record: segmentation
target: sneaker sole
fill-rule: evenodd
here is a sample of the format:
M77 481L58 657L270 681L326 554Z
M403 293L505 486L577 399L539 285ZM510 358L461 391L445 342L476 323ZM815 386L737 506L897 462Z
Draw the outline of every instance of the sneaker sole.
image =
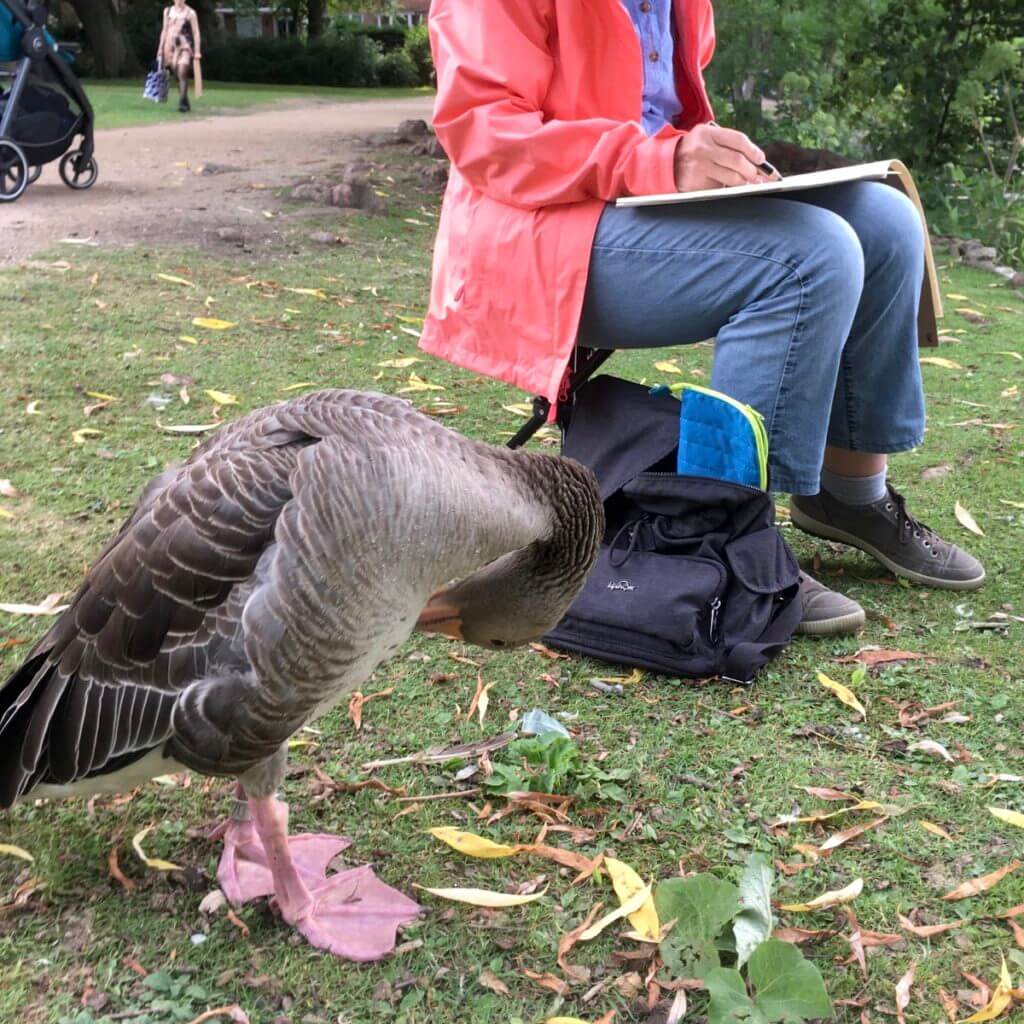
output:
M862 609L845 615L822 620L802 621L795 630L796 635L814 636L818 637L826 636L852 635L864 628L866 621L866 615Z
M896 575L929 587L957 591L968 591L977 589L982 586L986 577L985 570L976 578L960 580L929 576L901 566L872 545L855 536L837 528L820 522L801 512L796 504L791 504L790 511L791 521L800 529L814 536L843 543L869 554Z

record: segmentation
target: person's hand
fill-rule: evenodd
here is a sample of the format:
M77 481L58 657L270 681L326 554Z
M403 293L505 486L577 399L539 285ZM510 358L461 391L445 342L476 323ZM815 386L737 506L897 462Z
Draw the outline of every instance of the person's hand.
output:
M770 176L761 171L758 165L765 162L765 153L741 132L713 125L703 124L697 126L679 140L676 148L674 169L676 188L681 192L741 185L773 180Z

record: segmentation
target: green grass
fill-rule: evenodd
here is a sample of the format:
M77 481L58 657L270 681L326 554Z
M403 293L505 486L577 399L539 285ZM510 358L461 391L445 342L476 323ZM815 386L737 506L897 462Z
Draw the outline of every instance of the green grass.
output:
M229 784L193 778L189 787L151 785L127 801L26 805L0 818L0 840L29 849L35 863L0 857L0 1021L127 1020L152 995L128 963L161 973L156 983L179 986L149 1021L187 1020L209 1007L238 1001L256 1022L537 1022L560 1011L590 1021L615 1008L617 1023L654 1020L611 985L583 1003L589 984L577 985L563 1003L519 973L555 971L558 939L611 891L594 883L575 888L548 861L464 859L424 833L433 824L465 826L503 841L530 841L540 822L514 815L491 827L477 821L480 799L426 801L415 811L374 789L318 800L314 763L336 779L358 778L361 763L497 733L532 706L572 715L583 755L629 771L628 802L573 809L573 821L599 831L581 852L614 851L647 878L705 869L733 878L751 849L791 862L795 843L819 843L844 823L768 828L779 816L824 807L799 786L838 786L905 812L777 886L780 902L803 900L862 877L865 889L854 905L864 929L898 931L897 914L920 910L930 922L971 919L961 931L869 952L867 981L849 964L848 925L840 913L779 914L784 924L837 931L803 947L826 978L841 1020L882 1019L894 1009L894 985L913 961L918 964L908 1022L942 1021L938 992L972 989L961 970L994 982L1015 941L1007 923L987 917L1024 900L1024 870L963 904L940 900L953 885L1003 866L1022 851L1022 833L988 815L989 803L1024 811L1024 786L1011 782L984 789L988 773L1024 774L1022 623L1008 618L1006 631L975 631L969 622L1024 613L1024 427L1021 353L1024 307L1008 288L982 273L944 269L943 291L969 297L950 301L946 327L959 333L940 353L963 368L925 367L931 419L926 447L894 461L893 476L925 521L972 548L987 564L991 582L979 593L960 597L897 584L865 557L785 531L800 556L870 610L868 629L856 639L796 642L747 690L647 676L618 699L593 692L587 680L616 671L582 660L551 662L535 652L488 653L422 637L380 669L368 690L396 685L395 695L369 703L358 735L340 710L321 721L314 745L295 750L286 789L296 829L339 830L353 838L352 861L370 861L393 884L512 886L546 875L547 896L524 908L489 913L423 899L431 913L406 932L407 951L381 964L353 967L297 942L260 906L240 910L248 938L221 913L207 919L199 912L220 852L205 836L227 807ZM444 421L467 434L502 442L516 419L501 406L523 400L510 390L427 359L406 370L380 368L381 361L416 354L415 339L402 331L426 303L436 198L418 192L401 162L392 171L390 217L343 221L350 247L308 249L309 222L293 221L296 258L259 261L141 247L120 254L65 247L29 268L0 274L0 441L3 470L23 496L0 499L0 601L32 601L72 587L153 472L188 454L191 440L160 431L161 424L208 423L216 414L205 388L235 393L228 416L286 397L294 384L399 390L413 372L446 390L412 395L420 406L442 400L463 411ZM869 711L864 724L816 683L816 669L848 684L852 666L835 661L869 643L931 656L872 674L857 690ZM458 765L381 768L376 777L415 796L450 792ZM611 930L569 958L590 968L594 986L631 970L612 954L637 948ZM12 669L46 622L0 614L0 679ZM902 729L892 702L958 703L969 722ZM152 824L146 850L188 868L168 875L146 870L131 852L131 836ZM616 356L609 368L624 376L657 380L653 352ZM479 667L493 687L485 723L464 721ZM686 375L708 372L710 348L675 352ZM956 765L904 749L920 737L946 744ZM957 500L974 513L986 536L973 538L953 518ZM111 849L137 888L127 893L106 874ZM20 912L2 905L33 878L42 887ZM217 334L190 325L203 314L238 324ZM478 981L485 967L506 983L510 996L493 994ZM989 322L974 327L952 310L957 305L981 310ZM89 390L117 397L86 418ZM951 472L927 483L920 472L942 462ZM923 830L922 819L949 830L951 842ZM157 278L158 273L191 278L192 290ZM100 431L76 445L71 433L84 426ZM688 1021L700 1017L703 997L693 993ZM325 300L283 289L323 288ZM189 406L181 404L179 378L188 378ZM146 401L154 393L170 401L160 412ZM319 228L342 229L326 214Z
M338 88L311 86L261 85L238 83L204 82L204 95L198 99L192 98L193 117L242 112L254 107L290 100L312 98L347 102L386 98L396 99L424 94L422 89L366 88ZM143 81L105 80L84 79L82 84L93 106L98 128L120 128L143 124L180 120L173 83L167 103L157 104L143 98Z

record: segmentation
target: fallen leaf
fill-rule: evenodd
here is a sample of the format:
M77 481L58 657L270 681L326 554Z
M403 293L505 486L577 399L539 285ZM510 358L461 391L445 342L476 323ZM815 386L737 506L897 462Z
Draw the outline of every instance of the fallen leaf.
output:
M212 389L206 389L204 393L214 401L218 405L234 405L238 404L238 399L234 394Z
M599 681L611 684L628 685L633 685L642 681L644 677L644 673L638 668L634 668L629 676L594 677Z
M144 851L141 844L143 839L157 826L150 825L137 832L132 840L133 849L141 861L149 868L160 871L178 871L183 870L180 866L168 861L158 858L151 858Z
M829 812L820 812L803 816L785 816L772 823L775 827L799 823L816 823L828 820L851 813L869 810L882 810L884 805L872 800L859 800L856 804Z
M236 1004L231 1004L206 1011L186 1024L202 1024L226 1016L232 1024L250 1024L250 1020L247 1014Z
M198 345L199 341L195 337L188 335L180 335L177 340L193 345Z
M217 422L202 424L174 425L164 425L157 419L156 424L159 429L167 433L191 435L203 433L220 427L224 424Z
M807 903L789 904L780 905L780 909L789 912L807 912L831 907L851 902L859 896L863 888L863 879L857 878L844 888L832 891L827 891L820 896Z
M971 897L991 888L1003 878L1019 869L1022 865L1021 860L1016 860L988 874L964 883L941 898L947 901L956 901Z
M772 931L772 937L795 944L799 944L819 938L829 937L836 933L830 930L817 930L794 927L778 927Z
M117 847L111 849L108 855L108 873L110 878L118 883L129 893L135 890L135 883L126 877L121 870L118 859Z
M620 904L618 908L605 915L581 933L579 941L589 941L597 936L611 924L620 919L629 917L644 907L647 901L651 899L651 886L647 884L637 891L628 899Z
M461 831L452 827L435 827L428 830L430 834L464 855L477 858L490 859L509 857L517 854L530 847L512 846L496 843L489 839L469 832Z
M964 1020L963 1024L980 1024L994 1019L1002 1014L1010 1005L1013 1001L1013 984L1004 958L1002 958L1000 977L999 982L986 1006L974 1014Z
M397 390L398 394L427 391L445 391L444 387L440 385L430 383L424 379L415 374L411 374L406 382L406 386Z
M805 786L801 788L807 793L818 798L830 801L852 801L856 802L860 799L856 796L833 788L823 787Z
M897 984L895 990L896 1013L899 1024L905 1024L905 1011L910 1001L910 991L913 984L917 964L912 962L909 968Z
M477 682L477 687L466 715L466 720L469 721L475 712L479 712L479 721L482 726L489 705L489 690L496 684L493 682L484 684L481 673L478 673Z
M1024 828L1024 814L1019 812L1007 809L990 806L986 809L997 818L1019 828Z
M822 672L818 670L817 677L820 684L835 694L840 701L858 712L866 719L866 710L851 690L844 685L833 680Z
M11 498L16 498L20 496L20 492L14 487L10 480L5 478L6 479L0 479L0 496Z
M356 731L360 731L362 726L362 711L365 704L375 699L390 696L394 691L394 686L365 696L361 691L355 691L350 698L348 709L349 716L353 722Z
M41 400L33 400L26 404L25 415L42 415L42 412L38 408Z
M539 973L525 968L520 972L530 980L543 989L553 992L557 995L563 997L569 994L570 988L568 984L562 979L551 973Z
M936 741L928 739L924 739L910 744L906 748L908 752L913 752L918 751L940 757L947 762L952 763L956 760L949 753L946 747Z
M969 297L965 295L956 293L947 293L945 298L955 301L969 301Z
M221 331L230 329L236 326L236 323L227 321L222 319L205 317L197 317L192 320L193 326L203 328L208 330Z
M0 603L0 612L17 615L56 615L70 606L59 603L65 595L61 593L50 593L41 603L35 605L19 603Z
M195 287L194 283L186 279L179 277L162 273L157 273L155 276L160 279L167 282L191 288Z
M484 968L478 977L478 981L480 985L500 995L507 996L511 994L507 986L488 968Z
M865 824L852 827L832 835L817 849L817 855L823 856L842 845L889 820L888 814Z
M638 934L651 941L658 941L660 937L660 925L653 898L650 894L650 887L645 885L640 877L631 866L617 859L605 857L604 865L610 877L621 907L635 898L638 893L646 889L649 898L627 916Z
M927 820L920 820L919 823L925 830L948 841L953 841L953 837L944 829L940 826Z
M958 1004L955 998L943 988L939 987L939 994L940 1000L947 1018L952 1024L956 1021L959 1015L959 1009Z
M847 940L851 948L852 956L860 968L863 977L867 979L868 975L865 952L859 923L852 909L846 907L845 914L851 930Z
M660 372L672 374L682 374L683 372L674 361L664 360L654 362L654 368Z
M855 654L835 659L837 663L843 664L856 662L872 668L880 664L925 659L929 656L924 654L900 650L890 650L873 647L866 647L858 650Z
M326 292L322 289L318 288L296 287L283 287L284 291L304 296L316 298L325 301L328 297Z
M84 444L87 437L97 436L101 436L102 432L94 428L80 428L72 432L72 439L75 444Z
M0 856L4 855L14 857L26 861L30 863L34 862L34 857L27 851L21 847L9 844L0 843Z
M592 907L581 924L560 938L557 951L557 963L568 976L577 981L585 980L589 977L587 970L570 965L565 959L567 955L580 939L583 933L589 929L592 923L604 905L599 902Z
M434 888L421 886L414 883L415 888L440 898L486 908L499 908L517 906L538 900L546 894L546 888L537 893L526 895L511 894L475 888Z
M420 358L413 356L408 357L396 358L380 362L374 365L381 368L405 369L422 361Z
M972 514L957 501L954 507L954 514L959 523L967 530L979 536L984 536L984 533L977 523Z
M944 357L930 356L928 357L919 357L920 364L939 366L938 367L954 370L964 369L961 365Z
M919 938L927 938L962 927L967 922L957 921L934 925L916 925L902 914L897 914L902 929Z
M998 351L996 354L1007 356L1015 359L1019 361L1024 361L1024 355L1018 352L1014 351Z
M686 1014L688 1007L688 1001L685 989L680 989L675 995L666 1018L666 1024L680 1024L683 1020Z

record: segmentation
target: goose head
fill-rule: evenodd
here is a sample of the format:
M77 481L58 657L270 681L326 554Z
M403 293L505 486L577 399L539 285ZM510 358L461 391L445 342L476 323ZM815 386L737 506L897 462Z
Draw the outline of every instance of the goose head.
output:
M596 481L590 471L572 460L535 455L525 465L530 471L532 497L545 503L547 525L543 535L524 547L508 552L459 581L435 592L418 618L417 627L420 631L441 633L485 648L502 649L520 646L543 636L559 622L582 588L595 561L604 527L604 515Z

